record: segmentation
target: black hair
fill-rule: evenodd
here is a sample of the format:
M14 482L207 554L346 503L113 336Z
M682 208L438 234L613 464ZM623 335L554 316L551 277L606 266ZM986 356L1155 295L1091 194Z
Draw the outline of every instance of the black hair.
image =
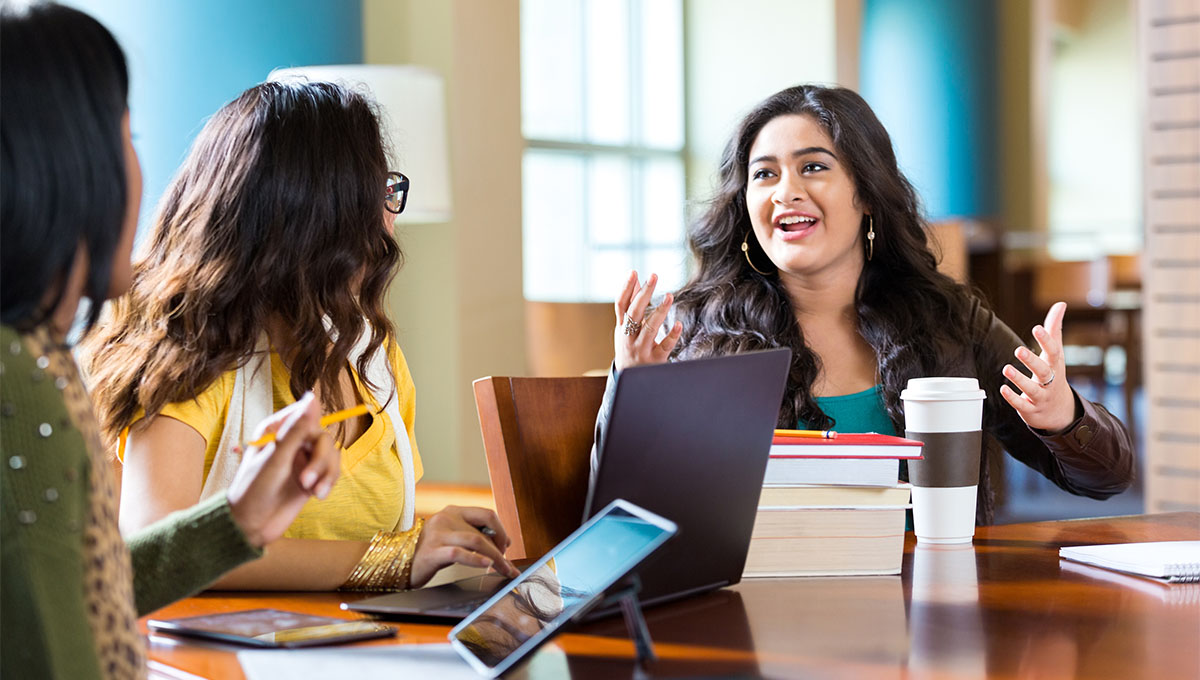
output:
M0 9L0 168L0 227L3 233L1 306L2 322L25 330L44 322L63 298L67 277L80 247L86 252L88 264L84 292L93 302L87 324L94 325L109 288L113 254L119 242L126 211L126 179L122 123L127 108L128 76L125 58L115 39L99 22L80 11L54 4L36 4L19 8L5 3Z

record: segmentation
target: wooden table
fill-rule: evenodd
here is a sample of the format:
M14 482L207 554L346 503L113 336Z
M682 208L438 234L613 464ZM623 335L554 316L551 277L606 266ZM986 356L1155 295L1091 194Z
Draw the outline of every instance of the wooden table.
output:
M1068 545L1165 540L1200 540L1200 513L1168 514L1023 524L978 529L973 546L957 549L926 549L908 535L902 576L755 580L645 612L660 660L648 669L651 676L821 677L826 678L1200 678L1200 584L1168 586L1058 561L1057 548ZM579 627L537 653L558 663L536 663L518 674L540 677L603 678L633 676L633 649L619 617ZM346 594L280 594L217 592L191 598L154 613L159 618L266 607L351 618L337 607ZM207 678L242 678L242 673L231 650L153 635L150 646L152 668L164 674L176 669ZM370 644L445 642L449 626L402 623L398 639Z

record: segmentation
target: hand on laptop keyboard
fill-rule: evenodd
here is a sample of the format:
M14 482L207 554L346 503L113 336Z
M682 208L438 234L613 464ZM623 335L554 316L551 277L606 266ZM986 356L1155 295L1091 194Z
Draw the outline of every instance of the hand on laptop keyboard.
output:
M511 578L520 574L502 554L511 543L495 512L483 508L448 506L427 520L417 545L412 566L410 585L415 588L423 586L442 568L454 564L494 569L497 573ZM488 527L495 533L489 536L480 531L480 527Z

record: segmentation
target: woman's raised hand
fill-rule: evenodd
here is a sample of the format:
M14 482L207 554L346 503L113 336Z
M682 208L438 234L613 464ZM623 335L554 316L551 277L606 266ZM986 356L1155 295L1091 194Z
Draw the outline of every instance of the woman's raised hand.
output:
M227 492L232 514L251 544L260 547L281 537L311 496L325 498L340 474L340 452L329 435L320 425L320 405L310 391L294 403L274 414L258 425L252 439L256 440L268 433L276 433L276 439L260 447L249 447L244 455Z
M1019 347L1015 352L1016 357L1031 371L1032 377L1027 377L1010 364L1004 366L1002 374L1022 391L1020 395L1007 385L1001 385L1000 394L1018 413L1024 422L1032 428L1052 432L1059 432L1070 426L1076 418L1074 395L1067 381L1063 352L1062 333L1063 321L1067 307L1065 302L1057 302L1049 309L1043 325L1033 327L1033 334L1042 349L1041 355L1036 355L1026 347Z
M666 362L682 333L682 324L677 321L661 341L656 341L657 332L666 319L674 296L668 292L659 308L648 309L658 279L656 274L651 274L644 286L640 285L636 270L630 276L615 302L616 324L614 332L615 364L617 370L644 364L657 364Z
M516 577L520 572L502 555L511 543L496 513L484 508L448 506L426 521L414 554L409 587L416 588L425 585L440 569L455 563L476 567L489 568L505 576ZM485 529L491 530L487 535Z

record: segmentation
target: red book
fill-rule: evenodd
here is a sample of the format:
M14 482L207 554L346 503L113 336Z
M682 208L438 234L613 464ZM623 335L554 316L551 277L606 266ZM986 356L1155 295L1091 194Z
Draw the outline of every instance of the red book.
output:
M767 486L804 484L829 485L890 486L897 484L900 459L921 459L922 442L891 436L876 434L839 434L835 439L784 437L776 436L773 441L764 481Z
M848 434L840 433L833 439L774 436L770 453L771 457L790 458L876 458L921 459L922 442L893 436L872 433L862 434Z

